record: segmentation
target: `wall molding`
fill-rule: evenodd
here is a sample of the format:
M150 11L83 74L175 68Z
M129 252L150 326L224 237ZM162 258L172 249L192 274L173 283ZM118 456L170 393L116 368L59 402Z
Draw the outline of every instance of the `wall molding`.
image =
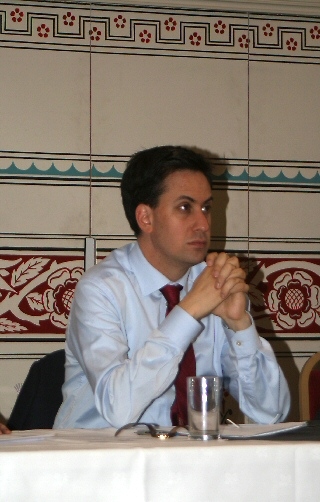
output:
M296 16L288 13L278 16L273 12L248 14L239 11L233 14L225 8L219 12L218 8L206 10L181 10L177 7L168 11L165 7L157 8L150 6L143 9L122 4L114 5L95 4L90 8L90 4L58 3L54 4L47 2L45 8L41 2L35 3L17 1L13 4L0 4L0 44L4 48L43 50L151 56L223 59L295 63L320 64L320 18Z
M101 186L101 183L111 186L117 185L120 181L129 157L125 155L91 155L91 169L89 154L75 154L26 152L4 152L0 157L0 184L25 183L32 183L36 181L40 184L79 184L86 185L89 181L94 186ZM305 190L320 191L320 167L319 162L307 161L283 161L268 159L218 159L211 159L213 167L213 182L233 189L250 186L257 188L269 189L280 188L290 191Z

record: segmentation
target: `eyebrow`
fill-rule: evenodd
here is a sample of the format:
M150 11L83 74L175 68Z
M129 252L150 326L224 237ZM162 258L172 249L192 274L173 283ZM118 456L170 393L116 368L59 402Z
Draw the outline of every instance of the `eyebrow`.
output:
M181 201L182 200L187 200L193 203L197 201L193 198L187 195L182 195L177 198L177 202ZM213 201L213 196L210 197L204 201L203 202L202 204L205 204L209 202Z

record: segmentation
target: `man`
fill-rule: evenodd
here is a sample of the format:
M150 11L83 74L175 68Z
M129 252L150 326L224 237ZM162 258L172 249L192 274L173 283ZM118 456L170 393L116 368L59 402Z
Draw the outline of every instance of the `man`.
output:
M5 424L1 423L0 424L0 434L10 434L11 432L6 426Z
M210 253L206 259L210 241L212 199L210 167L201 155L183 147L163 146L139 152L132 157L123 176L121 191L126 216L137 238L137 242L116 250L97 265L86 272L78 283L72 305L66 339L66 379L63 388L64 399L55 421L54 428L87 428L120 427L127 423L136 421L151 422L165 426L172 425L171 407L176 401L175 381L183 355L193 349L197 375L223 375L232 395L239 401L241 410L255 422L270 423L284 420L289 410L290 400L287 384L269 344L258 336L251 317L246 310L247 306L245 275L236 257L230 257L225 253ZM168 314L165 297L160 290L169 283L181 286L180 301Z

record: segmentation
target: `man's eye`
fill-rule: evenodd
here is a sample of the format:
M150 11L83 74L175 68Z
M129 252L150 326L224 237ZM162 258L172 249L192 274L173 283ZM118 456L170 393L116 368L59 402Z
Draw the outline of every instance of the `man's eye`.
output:
M189 210L190 210L190 204L186 203L184 205L183 203L180 207L181 210L185 212Z
M206 205L202 207L202 212L206 213L210 213L211 211L211 205Z

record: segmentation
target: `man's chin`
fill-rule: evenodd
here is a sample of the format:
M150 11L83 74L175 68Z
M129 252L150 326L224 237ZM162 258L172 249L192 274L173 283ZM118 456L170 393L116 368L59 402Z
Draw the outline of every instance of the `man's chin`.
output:
M192 255L188 261L189 261L190 265L195 265L205 261L207 254L207 250L199 250L198 252L192 253Z

